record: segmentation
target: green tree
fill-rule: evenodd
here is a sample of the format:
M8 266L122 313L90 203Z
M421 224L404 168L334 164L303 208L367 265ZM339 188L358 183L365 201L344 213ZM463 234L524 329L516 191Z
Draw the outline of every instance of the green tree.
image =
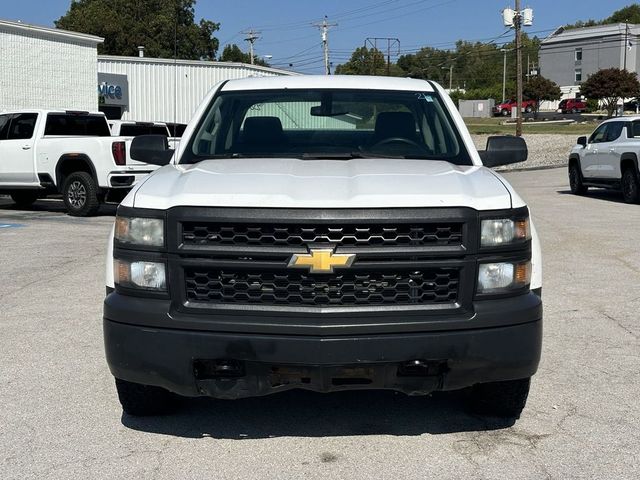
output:
M149 57L174 58L174 41L177 37L177 57L181 59L200 59L215 60L219 45L214 35L221 24L202 19L199 23L195 23L194 8L195 0L77 0L72 2L67 13L54 22L56 27L103 37L106 41L98 46L98 53L116 55L137 55L137 47L141 45L145 46L145 52Z
M579 21L574 24L565 26L566 29L570 29L610 24L623 23L640 24L640 4L635 3L614 12L610 17L597 21L592 19L587 21Z
M378 49L369 49L366 47L358 47L353 53L350 59L347 63L337 66L335 70L335 74L340 75L382 75L386 74L386 63L384 55Z
M231 45L226 45L224 49L220 58L220 61L225 62L234 62L250 64L251 62L250 53L246 53L241 50L236 44L229 44ZM254 64L265 66L269 66L269 64L261 58L254 56Z
M541 76L536 76L531 78L528 82L523 85L523 95L528 99L537 101L534 107L534 115L537 119L541 101L553 101L560 100L562 94L559 86L554 82Z
M640 94L640 84L636 74L624 70L613 68L601 70L592 75L585 81L581 84L581 93L589 99L601 100L604 105L610 118L613 114L619 99L635 97Z

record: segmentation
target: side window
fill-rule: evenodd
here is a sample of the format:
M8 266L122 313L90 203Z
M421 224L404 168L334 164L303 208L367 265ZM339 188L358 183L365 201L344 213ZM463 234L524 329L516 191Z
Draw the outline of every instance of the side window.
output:
M606 133L605 142L613 142L619 138L624 128L624 122L614 122L610 124L608 129Z
M636 121L629 124L628 125L628 137L631 138L636 138L640 137L640 121ZM2 138L0 133L0 139Z
M605 141L607 130L609 124L604 124L600 126L592 133L588 143L600 143Z
M0 115L0 140L6 140L7 138L11 116L11 115L6 114L4 115Z
M24 114L18 114L14 115L10 124L7 139L28 139L32 138L34 131L37 118L37 114L33 113L26 113Z

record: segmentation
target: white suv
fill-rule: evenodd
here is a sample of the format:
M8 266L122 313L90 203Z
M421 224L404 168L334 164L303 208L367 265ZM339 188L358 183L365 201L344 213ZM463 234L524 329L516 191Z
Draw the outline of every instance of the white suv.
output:
M625 201L629 203L640 203L640 179L638 165L638 159L640 155L640 116L613 118L602 123L588 138L585 136L578 138L577 145L572 149L569 160L568 172L570 186L572 193L582 195L587 193L589 187L609 188L621 190Z

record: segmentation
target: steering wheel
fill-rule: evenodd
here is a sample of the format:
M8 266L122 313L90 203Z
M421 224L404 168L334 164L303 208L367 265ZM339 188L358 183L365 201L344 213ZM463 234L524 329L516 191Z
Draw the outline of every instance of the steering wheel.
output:
M392 143L402 143L413 146L420 149L424 148L423 146L412 140L404 137L392 137L381 140L370 147L374 148Z

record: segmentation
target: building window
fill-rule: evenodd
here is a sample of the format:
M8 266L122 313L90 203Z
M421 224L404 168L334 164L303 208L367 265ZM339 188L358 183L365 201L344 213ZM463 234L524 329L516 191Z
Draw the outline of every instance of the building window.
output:
M577 48L575 51L575 61L577 62L581 62L582 60L582 54L583 56L582 48Z
M575 69L575 83L578 84L582 82L582 69Z

